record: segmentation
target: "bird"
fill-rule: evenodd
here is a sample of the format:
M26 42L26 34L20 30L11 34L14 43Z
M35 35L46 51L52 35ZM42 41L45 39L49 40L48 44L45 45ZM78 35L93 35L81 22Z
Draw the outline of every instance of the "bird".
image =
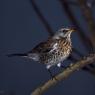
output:
M42 42L37 45L31 50L25 53L18 53L12 54L8 54L8 57L18 56L30 59L39 62L37 63L41 63L45 65L48 70L52 67L55 66L61 67L63 61L67 59L70 55L72 50L72 46L71 35L73 31L74 33L75 29L70 27L71 28L67 28L63 27L62 28L57 30L57 31L54 35L50 37L45 41Z

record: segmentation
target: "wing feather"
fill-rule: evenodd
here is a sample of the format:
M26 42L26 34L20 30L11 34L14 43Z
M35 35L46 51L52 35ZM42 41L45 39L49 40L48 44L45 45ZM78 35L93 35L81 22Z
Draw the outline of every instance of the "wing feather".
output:
M56 49L56 45L58 45L54 42L56 41L49 40L45 42L42 42L35 47L30 51L28 52L31 53L45 53L50 52Z

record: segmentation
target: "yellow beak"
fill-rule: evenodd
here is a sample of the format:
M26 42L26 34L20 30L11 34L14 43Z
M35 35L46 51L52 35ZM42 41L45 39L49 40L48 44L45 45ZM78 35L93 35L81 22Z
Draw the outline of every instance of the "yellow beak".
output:
M76 30L77 29L73 28L69 30L72 32L75 32Z

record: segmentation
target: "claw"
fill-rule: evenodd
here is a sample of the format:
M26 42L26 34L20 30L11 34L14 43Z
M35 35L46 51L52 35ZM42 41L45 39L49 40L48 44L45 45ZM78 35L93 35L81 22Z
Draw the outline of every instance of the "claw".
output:
M50 77L53 81L54 78L57 82L58 81L55 76L56 75L53 75L51 71L49 70L51 69L47 69L50 75Z

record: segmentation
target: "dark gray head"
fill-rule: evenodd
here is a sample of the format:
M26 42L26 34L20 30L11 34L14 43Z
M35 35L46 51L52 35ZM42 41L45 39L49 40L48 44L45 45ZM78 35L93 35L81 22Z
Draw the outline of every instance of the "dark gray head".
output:
M60 29L59 29L57 33L54 35L54 39L56 39L65 38L70 39L71 33L76 30L72 28L62 28Z

